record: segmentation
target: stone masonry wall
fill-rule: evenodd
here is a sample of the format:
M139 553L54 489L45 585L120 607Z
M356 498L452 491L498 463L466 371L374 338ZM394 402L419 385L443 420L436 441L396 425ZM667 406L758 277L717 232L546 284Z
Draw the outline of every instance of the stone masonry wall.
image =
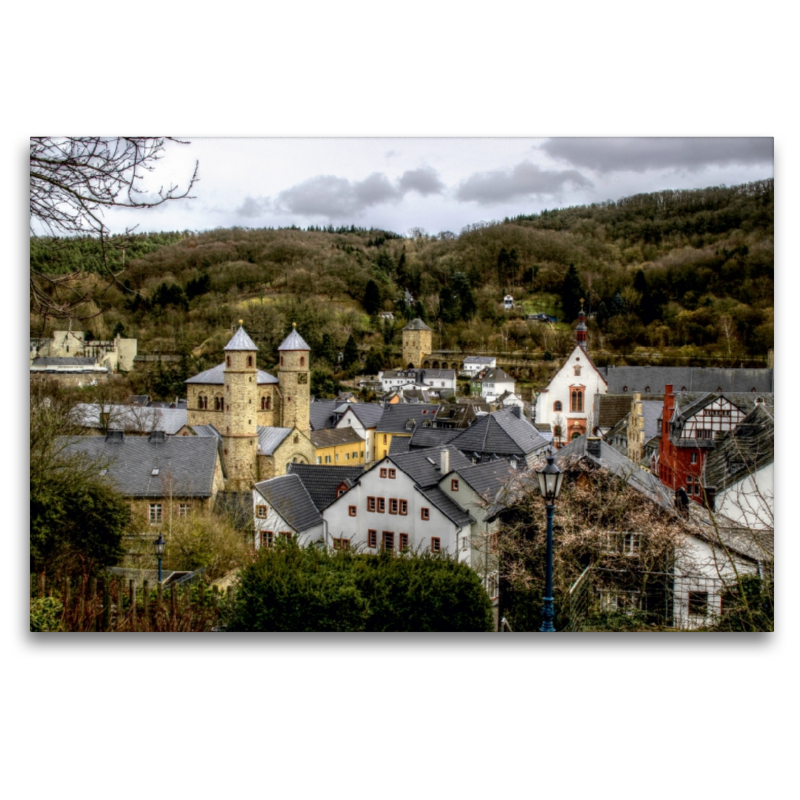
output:
M310 413L309 409L310 399L309 351L283 351L280 355L279 381L283 401L282 406L281 427L296 427L307 435L310 430Z

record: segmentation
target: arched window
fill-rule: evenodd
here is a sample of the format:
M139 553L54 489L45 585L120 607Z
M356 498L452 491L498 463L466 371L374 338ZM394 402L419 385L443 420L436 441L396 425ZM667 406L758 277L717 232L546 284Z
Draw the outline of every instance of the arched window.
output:
M198 398L198 409L208 409L208 398L204 395L200 395Z
M578 431L574 431L571 437L572 440L574 440L580 437L581 435L582 434Z
M645 392L648 393L650 392L650 387L648 386L645 387Z
M583 412L583 389L573 389L571 393L571 405L570 410L573 412Z
M253 365L253 357L250 355L248 355L247 358L247 365L248 367L252 367Z
M223 398L219 397L215 397L215 411L223 411L224 409L224 402Z
M294 444L298 444L299 442L299 435L297 434L295 434L293 438L293 442Z
M562 405L561 401L555 401L553 408L554 411L558 412L562 411Z
M300 366L303 367L305 366L305 360L304 356L301 356L300 359Z
M231 358L232 357L228 356L226 358L226 363L229 368L231 365Z
M270 404L271 398L264 395L261 399L261 409L264 410L270 410Z
M626 384L622 389L623 392L627 392L628 390L628 388Z
M682 393L683 392L687 391L687 387L683 386L681 388Z
M280 357L280 365L281 367L284 366L284 358L282 354Z

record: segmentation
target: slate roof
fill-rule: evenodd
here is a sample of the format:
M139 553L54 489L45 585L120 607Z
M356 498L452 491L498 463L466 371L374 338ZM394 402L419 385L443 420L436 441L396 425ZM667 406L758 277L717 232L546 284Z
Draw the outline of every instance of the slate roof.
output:
M425 420L433 419L438 408L437 404L401 404L385 407L377 425L376 432L381 433L410 433ZM406 427L408 420L413 420L415 424L412 429Z
M490 365L493 360L496 360L492 357L480 356L468 356L464 359L463 364L475 364L479 365L483 364Z
M259 349L240 324L240 327L225 347L223 351L256 351Z
M497 367L488 369L478 381L482 383L487 382L510 382L514 383L514 379L510 375L500 368Z
M350 403L346 405L358 419L365 428L373 428L377 426L384 413L385 409L381 405L370 403Z
M33 360L32 365L36 367L57 366L96 366L96 359L89 357L38 357Z
M201 425L191 426L191 430L198 436L205 437L212 437L220 440L222 437L220 433L213 425L209 424L210 425Z
M517 417L510 408L478 418L469 428L462 431L451 443L464 453L471 453L525 456L546 446L548 442L528 421Z
M390 455L394 455L402 453L406 453L410 451L411 437L400 437L394 436L391 441L388 454Z
M475 522L474 518L457 504L451 497L438 486L432 486L424 488L417 486L416 490L432 504L448 517L452 522L461 527L467 527Z
M114 442L100 435L68 438L65 453L82 453L108 470L107 477L124 496L135 497L207 497L212 494L214 474L218 456L217 442L214 438L186 436L170 437L155 443L145 436L128 436ZM151 475L153 468L159 468L159 475Z
M294 327L292 331L284 340L278 348L278 351L309 351L310 347L303 339Z
M325 399L319 400L315 399L309 406L310 425L312 430L319 430L333 427L335 423L334 416L334 410L341 404L334 400Z
M637 367L625 366L623 367L601 367L597 369L608 383L608 393L615 394L623 392L623 387L627 387L627 393L644 392L649 385L651 392L663 393L665 385L672 385L674 391L681 391L684 386L688 392L717 392L719 386L723 392L750 392L753 387L758 392L773 392L773 369L706 368L698 367L661 367L647 366Z
M452 445L442 447L425 449L391 456L390 460L419 486L428 487L436 485L442 477L440 470L441 456L441 450L448 450L451 471L471 466L471 462Z
M417 426L412 435L408 440L410 449L418 449L436 447L448 444L453 439L461 433L461 429L455 428L438 428ZM392 443L403 440L393 437Z
M272 455L284 440L288 437L292 430L291 428L257 426L258 446L258 452L265 455Z
M500 493L517 473L506 459L499 459L495 461L486 462L463 468L458 470L458 475L482 498L488 502L494 501Z
M705 460L703 481L705 485L715 487L720 492L745 478L750 474L774 462L774 395L769 395L770 401L758 405L747 415L733 431L721 434L716 438L714 448Z
M420 318L416 318L405 326L402 330L426 330L431 331L432 329L423 322Z
M632 394L595 394L595 412L596 425L602 428L612 428L630 412L633 399ZM646 395L642 394L642 400L648 399L657 400L652 394ZM663 398L663 394L659 396Z
M613 474L622 479L653 501L667 508L673 508L673 495L655 475L643 469L616 450L609 444L601 439L595 440L600 449L600 456L590 454L587 448L589 436L585 435L573 440L555 453L555 464L565 470L570 460L575 458L588 460L597 466L606 468Z
M352 484L356 483L365 470L360 466L330 466L293 463L287 466L287 473L299 477L311 498L316 508L321 512L331 504L336 499L336 489L344 482L348 481Z
M224 378L225 362L198 374L186 380L185 384L203 384L224 385ZM272 384L279 384L278 379L263 370L257 369L257 385Z
M342 428L330 429L325 429L310 432L310 439L316 449L349 444L364 444L364 439L353 429L346 426Z
M301 533L322 523L322 518L299 476L295 474L288 474L255 484L255 490L262 495L265 499L296 532Z
M187 425L187 410L183 408L159 408L123 405L107 405L78 403L73 409L72 415L76 424L86 428L109 428L145 434L153 430L162 431L172 436ZM101 412L108 415L106 421L101 421Z

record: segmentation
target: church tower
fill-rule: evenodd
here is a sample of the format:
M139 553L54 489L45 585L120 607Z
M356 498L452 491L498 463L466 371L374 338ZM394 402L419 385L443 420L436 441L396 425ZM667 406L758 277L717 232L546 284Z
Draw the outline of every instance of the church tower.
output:
M578 317L579 321L576 330L576 337L577 343L586 353L587 345L587 339L588 331L585 322L586 317L583 308L584 299L581 297L581 308Z
M278 377L282 397L280 426L287 428L296 427L307 436L310 432L310 372L309 357L310 349L308 345L297 332L295 323L293 323L293 330L278 348L280 363Z
M257 410L256 401L258 395L256 357L258 348L242 327L240 319L240 327L224 349L226 358L224 368L224 396L223 451L227 478L226 489L233 491L247 491L257 479Z
M423 322L420 318L416 318L402 329L402 340L403 362L404 368L422 368L425 358L432 353L432 329Z

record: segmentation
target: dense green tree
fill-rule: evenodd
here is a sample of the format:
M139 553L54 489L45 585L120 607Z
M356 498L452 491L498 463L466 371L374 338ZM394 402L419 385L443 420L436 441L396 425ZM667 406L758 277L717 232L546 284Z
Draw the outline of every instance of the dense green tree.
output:
M381 297L380 290L377 284L374 280L369 280L366 285L363 301L363 306L366 312L371 316L377 314L381 308Z
M320 347L317 352L317 357L333 367L337 362L337 353L334 340L330 333L326 332L322 335Z
M428 315L424 304L421 300L417 300L415 304L414 309L415 317L420 319L424 322L428 323Z
M351 333L346 343L343 352L343 359L342 366L346 369L348 369L359 362L359 353L356 341Z
M562 306L564 310L564 315L565 321L572 322L576 318L581 307L581 300L584 296L584 292L577 269L575 268L574 264L570 264L563 282L561 293Z
M454 293L458 298L459 304L459 312L460 318L467 320L472 318L475 314L477 310L477 304L473 292L466 275L462 272L456 272L453 276L452 289Z
M185 291L187 299L191 300L196 297L201 296L209 292L211 288L211 281L208 273L204 273L196 278L191 279L187 282Z
M459 298L456 292L448 286L444 286L440 291L439 296L439 307L438 316L444 323L452 323L459 319L460 315L460 303Z
M376 375L383 369L384 363L383 354L377 348L371 348L367 355L363 372L368 375Z

